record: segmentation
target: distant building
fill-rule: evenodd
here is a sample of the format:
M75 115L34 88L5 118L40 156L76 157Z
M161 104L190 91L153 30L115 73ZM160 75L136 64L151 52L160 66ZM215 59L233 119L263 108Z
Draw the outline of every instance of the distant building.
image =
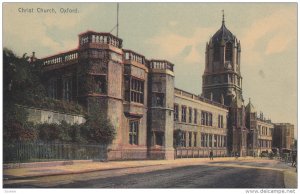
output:
M291 149L293 148L294 140L294 125L289 123L275 123L275 125L273 135L273 147L279 148L282 149Z
M241 43L225 26L224 16L221 27L206 44L206 51L205 70L203 76L202 96L190 93L174 87L174 64L165 60L149 60L144 56L136 52L122 48L123 40L109 33L88 31L79 35L79 45L77 49L54 55L42 59L44 71L44 81L47 88L49 97L69 101L75 101L90 110L95 109L101 110L109 118L116 130L117 135L110 147L109 159L142 159L151 158L172 159L176 157L206 157L212 150L215 156L222 156L237 153L243 156L258 153L262 150L270 150L272 138L272 132L273 124L257 117L253 107L250 103L245 108L242 92L241 59Z
M248 139L248 155L252 155L259 156L263 151L266 152L271 152L272 150L272 137L274 128L274 124L270 120L266 120L261 112L259 116L258 116L256 111L249 98L249 102L246 108L246 125L249 130Z

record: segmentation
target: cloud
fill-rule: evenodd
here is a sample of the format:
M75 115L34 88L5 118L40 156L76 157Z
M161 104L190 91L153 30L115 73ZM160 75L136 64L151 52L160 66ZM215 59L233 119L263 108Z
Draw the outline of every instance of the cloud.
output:
M288 44L293 41L293 37L291 36L286 36L286 34L281 33L283 34L278 34L271 38L266 47L265 54L268 55L273 54L280 53L284 51L288 48Z
M189 63L199 63L202 59L204 51L199 53L199 44L203 45L203 49L205 49L205 42L209 40L206 38L213 33L215 29L213 28L196 28L193 34L189 37L177 34L172 31L168 30L164 30L155 36L150 38L151 39L146 40L146 43L151 45L158 49L154 53L159 57L170 59L180 56L180 57L184 57L182 61ZM186 51L188 47L188 53Z
M76 48L78 41L74 40L74 37L68 36L63 39L59 38L60 32L64 33L82 23L86 16L91 13L95 9L95 5L88 5L83 8L78 8L81 14L68 13L70 14L61 14L59 11L61 7L69 7L70 9L78 7L78 4L42 4L34 3L30 4L8 3L4 4L3 13L3 45L12 49L19 55L25 52L31 51L35 49L40 52L36 55L48 55L48 52L59 52ZM22 13L18 12L18 8L21 7L27 8L29 6L35 10L38 8L53 8L56 10L56 14L32 13ZM56 34L50 33L51 32L56 32Z
M274 11L271 15L258 19L252 23L249 27L245 29L241 37L242 48L244 48L246 60L255 64L262 61L265 55L275 54L283 52L288 48L289 42L296 41L295 38L297 37L295 24L297 18L295 14L296 12L287 8Z

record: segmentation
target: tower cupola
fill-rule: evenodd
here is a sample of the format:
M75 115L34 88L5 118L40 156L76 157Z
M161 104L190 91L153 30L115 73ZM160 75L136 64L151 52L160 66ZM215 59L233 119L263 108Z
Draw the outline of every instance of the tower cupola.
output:
M202 77L203 82L202 86L202 93L205 98L211 99L211 96L213 96L212 100L220 103L224 102L225 105L230 106L235 98L235 102L240 102L237 104L243 105L242 88L242 77L240 71L240 63L241 49L240 42L232 32L226 27L224 13L221 26L213 36L209 40L206 45L205 62L205 68L204 73Z
M223 13L223 18L221 28L214 34L212 38L212 42L213 44L220 43L233 42L236 40L236 37L226 28L225 23L224 15Z

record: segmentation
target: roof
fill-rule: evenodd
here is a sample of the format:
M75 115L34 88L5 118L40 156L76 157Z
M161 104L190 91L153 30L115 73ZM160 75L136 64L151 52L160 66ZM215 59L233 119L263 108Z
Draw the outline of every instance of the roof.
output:
M222 25L220 29L213 35L212 40L213 43L217 42L221 42L223 40L226 42L230 41L234 41L236 39L234 35L226 28L224 19L223 17Z

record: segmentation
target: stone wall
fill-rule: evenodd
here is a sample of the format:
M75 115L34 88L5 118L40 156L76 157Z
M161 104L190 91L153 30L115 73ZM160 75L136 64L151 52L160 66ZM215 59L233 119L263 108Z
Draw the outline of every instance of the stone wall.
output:
M28 107L23 107L28 113L28 121L35 123L35 124L40 123L60 123L61 121L65 121L70 124L81 124L86 122L85 118L81 115L70 114L62 113L50 110L36 108Z

